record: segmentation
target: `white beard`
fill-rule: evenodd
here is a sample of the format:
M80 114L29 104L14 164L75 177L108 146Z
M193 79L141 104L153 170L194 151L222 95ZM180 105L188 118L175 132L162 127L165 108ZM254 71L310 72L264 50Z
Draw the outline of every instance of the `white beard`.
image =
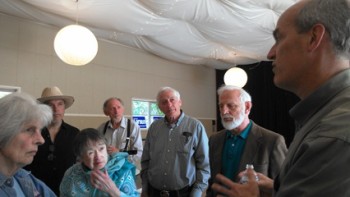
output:
M244 120L245 114L244 115L244 110L242 110L238 117L239 118L236 118L230 115L226 115L222 116L221 120L222 124L225 129L230 130L234 129L241 125ZM229 122L225 121L224 118L232 118L233 120Z

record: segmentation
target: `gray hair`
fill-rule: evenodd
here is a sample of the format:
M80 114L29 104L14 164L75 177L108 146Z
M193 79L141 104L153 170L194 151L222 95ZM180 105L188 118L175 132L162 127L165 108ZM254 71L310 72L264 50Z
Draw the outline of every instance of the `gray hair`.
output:
M108 98L107 101L106 99L103 105L103 110L105 111L107 108L108 103L112 100L116 100L120 102L123 107L124 107L124 102L122 101L123 100L117 97L110 97L112 98Z
M87 148L89 148L89 142L101 142L107 145L106 140L103 134L94 128L87 128L80 131L75 138L74 141L73 151L79 160L85 151L86 153Z
M242 103L247 102L251 102L252 100L250 94L242 88L236 86L230 85L224 85L220 87L217 91L217 92L220 98L220 95L225 91L229 91L238 90L240 93L240 98Z
M43 127L48 125L52 120L53 116L52 114L52 110L48 105L38 103L33 97L25 93L12 93L0 99L0 149L6 146L8 142L10 142L17 134L21 132L22 127L29 122L39 120Z
M156 99L157 99L157 101L158 105L160 101L160 96L163 92L170 91L171 91L178 100L180 100L180 93L176 90L174 88L168 87L163 87L158 91Z
M348 59L350 58L350 0L311 0L306 2L304 7L300 11L296 18L295 23L299 33L305 32L311 29L315 24L319 23L325 26L327 32L328 32L335 51L338 56L344 57Z

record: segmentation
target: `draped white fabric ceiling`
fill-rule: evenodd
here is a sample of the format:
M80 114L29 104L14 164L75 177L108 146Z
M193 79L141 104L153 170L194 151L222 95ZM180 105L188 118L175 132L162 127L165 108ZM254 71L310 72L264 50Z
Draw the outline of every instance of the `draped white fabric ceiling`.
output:
M77 22L91 29L98 38L141 49L162 57L166 59L188 64L204 65L220 69L226 69L238 64L249 64L265 60L268 51L274 42L272 35L277 19L285 9L294 4L296 0L80 0L76 3L76 0L0 0L0 12L7 14L26 18L43 23L62 27Z

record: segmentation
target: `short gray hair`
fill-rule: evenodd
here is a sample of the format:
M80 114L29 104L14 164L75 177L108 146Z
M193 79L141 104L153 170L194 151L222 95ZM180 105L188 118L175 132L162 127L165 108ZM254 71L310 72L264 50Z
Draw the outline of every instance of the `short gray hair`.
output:
M24 124L34 121L39 120L42 126L46 126L51 122L53 117L52 113L52 109L47 105L38 103L38 101L31 96L25 93L12 93L0 99L0 149L6 146L8 142L20 132Z
M156 100L157 98L157 102L159 105L160 98L159 98L162 93L167 91L171 91L178 100L180 100L180 93L176 90L174 88L168 87L163 87L158 91L157 95Z
M240 98L242 102L242 103L247 102L251 102L252 100L252 99L249 93L242 88L236 86L230 85L224 85L220 87L217 91L217 92L220 98L220 95L225 91L229 91L238 90L240 93Z
M299 33L305 32L311 29L314 25L319 23L325 26L327 32L329 33L332 45L337 55L344 57L348 59L350 58L350 0L312 0L307 2L306 2L304 6L300 11L295 20L295 23Z

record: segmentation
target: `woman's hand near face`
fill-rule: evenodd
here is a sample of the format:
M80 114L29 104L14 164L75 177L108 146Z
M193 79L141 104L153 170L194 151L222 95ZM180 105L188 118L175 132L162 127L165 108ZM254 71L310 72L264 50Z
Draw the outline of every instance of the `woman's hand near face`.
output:
M110 178L106 170L103 171L103 172L97 169L95 169L91 171L90 180L92 186L98 189L107 193L112 197L120 197L120 191L113 181Z

